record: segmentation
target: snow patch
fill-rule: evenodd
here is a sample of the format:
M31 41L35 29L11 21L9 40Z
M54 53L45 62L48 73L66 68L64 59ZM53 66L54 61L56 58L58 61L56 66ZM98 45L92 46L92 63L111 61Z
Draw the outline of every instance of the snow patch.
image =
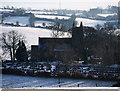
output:
M35 17L41 18L54 19L58 18L59 19L69 19L71 17L63 16L58 16L46 15L35 15Z
M105 17L117 15L118 14L115 13L111 14L97 14L98 16Z
M106 23L106 21L94 20L82 18L76 18L77 23L78 22L77 26L80 26L80 22L83 22L83 25L86 26L95 27L97 24L104 25L102 24Z

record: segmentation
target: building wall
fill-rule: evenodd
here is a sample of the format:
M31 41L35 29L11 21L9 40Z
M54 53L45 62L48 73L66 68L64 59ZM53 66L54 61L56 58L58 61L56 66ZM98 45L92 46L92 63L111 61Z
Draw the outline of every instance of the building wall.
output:
M39 55L38 45L32 45L31 48L31 59L34 61L38 61L39 59L40 53Z
M32 47L31 50L31 56L32 60L45 61L53 61L57 60L55 56L55 55L59 54L60 55L62 55L64 53L68 53L71 51L72 53L74 50L74 55L77 55L83 57L84 46L83 37L83 27L81 23L80 27L73 27L72 30L72 38L39 38L39 45L37 46L30 46ZM59 51L55 51L56 48ZM62 48L63 50L61 53ZM68 50L69 52L67 52ZM56 53L58 54L56 54L55 53Z

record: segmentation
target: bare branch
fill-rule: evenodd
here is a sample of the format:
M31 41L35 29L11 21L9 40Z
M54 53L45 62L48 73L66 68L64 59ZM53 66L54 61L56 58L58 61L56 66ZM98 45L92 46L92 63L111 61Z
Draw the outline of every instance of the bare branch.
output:
M14 62L15 58L15 53L18 46L19 40L21 40L25 41L25 37L17 32L18 31L13 30L11 31L10 31L7 33L2 33L1 35L1 39L2 45L3 55L5 55L9 54L11 58L11 60L13 60Z

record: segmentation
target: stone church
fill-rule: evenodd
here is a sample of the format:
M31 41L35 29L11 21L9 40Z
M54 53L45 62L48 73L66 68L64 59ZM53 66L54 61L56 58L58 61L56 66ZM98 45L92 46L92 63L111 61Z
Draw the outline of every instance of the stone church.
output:
M47 38L49 37L41 38L39 36L39 44L37 45L32 45L31 48L31 60L36 61L50 61L63 60L63 56L64 58L66 57L67 59L67 57L74 60L73 61L77 60L76 59L76 58L80 58L84 60L84 43L83 39L84 35L83 32L83 28L82 21L79 27L75 27L73 23L73 26L71 30L72 30L72 37L70 38Z

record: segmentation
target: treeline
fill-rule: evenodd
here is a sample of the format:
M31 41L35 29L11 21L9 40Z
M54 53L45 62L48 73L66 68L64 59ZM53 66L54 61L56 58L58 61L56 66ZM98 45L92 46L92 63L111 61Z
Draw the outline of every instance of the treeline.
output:
M26 13L24 12L29 11L37 11L44 12L48 12L48 15L50 11L52 14L59 15L65 15L69 16L73 14L74 14L78 17L86 18L100 20L116 20L117 19L118 7L116 6L110 6L110 5L104 9L102 8L96 7L98 8L92 8L88 10L78 10L64 9L47 9L39 10L28 8L30 9L18 8L11 6L11 7L9 6L3 7L3 9L7 9L14 10L14 14L17 15L25 15ZM96 14L116 14L111 16L109 15L106 17L100 16Z
M120 34L115 35L117 34L115 34L115 30L95 30L94 28L86 27L84 29L84 43L86 50L87 48L87 54L85 55L92 57L90 56L94 56L94 58L98 58L101 59L103 64L120 64Z
M96 7L98 8L93 8L87 11L83 10L85 11L81 11L83 12L79 15L77 16L80 17L87 18L101 20L116 20L117 19L118 7L116 6L108 6L108 7L104 9L102 8ZM103 16L99 16L96 14L116 14L116 15L104 17Z

